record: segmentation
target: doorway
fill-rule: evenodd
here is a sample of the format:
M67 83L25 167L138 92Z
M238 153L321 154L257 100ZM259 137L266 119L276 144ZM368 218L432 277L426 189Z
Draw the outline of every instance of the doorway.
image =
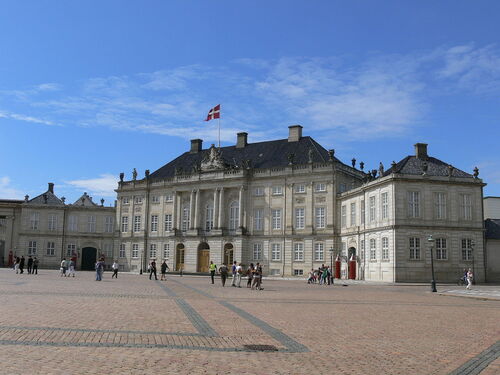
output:
M205 241L198 246L198 272L202 272L207 273L209 270L210 252L210 248L209 246Z
M176 271L179 271L184 269L185 252L185 248L184 244L181 243L177 245L176 250Z
M227 243L224 247L224 262L229 268L233 262L234 256L234 249L232 244L231 243Z
M95 265L97 258L97 249L92 247L84 247L86 248L82 248L82 257L81 270L95 270Z

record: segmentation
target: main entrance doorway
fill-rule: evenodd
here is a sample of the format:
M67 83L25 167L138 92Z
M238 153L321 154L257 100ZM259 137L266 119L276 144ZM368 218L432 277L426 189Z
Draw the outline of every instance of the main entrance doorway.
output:
M200 272L205 272L205 273L209 271L210 249L209 245L204 242L199 244L198 249L198 267L197 271Z
M6 259L5 258L5 241L1 240L0 241L0 266L2 267L6 265L7 263Z
M97 249L92 247L84 247L86 248L82 248L82 257L81 270L95 270L95 265L97 258Z
M224 247L224 262L228 267L233 263L234 253L233 245L231 243L227 243Z
M184 244L181 243L177 245L176 250L176 271L179 271L184 269L185 252L185 248Z

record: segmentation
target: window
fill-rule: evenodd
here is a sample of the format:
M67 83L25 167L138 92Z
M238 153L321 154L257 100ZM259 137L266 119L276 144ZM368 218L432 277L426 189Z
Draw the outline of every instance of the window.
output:
M170 258L170 244L166 243L167 244L164 244L163 254L163 258L166 259Z
M325 213L325 207L316 207L315 210L315 214L316 228L321 229L321 228L325 228L326 224Z
M127 216L123 216L121 220L121 231L124 233L128 231L128 218Z
M78 231L77 230L77 225L78 227L77 220L77 216L71 215L68 218L68 230L72 232Z
M260 243L257 243L253 244L253 260L257 260L257 261L262 259L262 244Z
M96 229L96 218L94 215L90 215L88 216L87 227L87 231L91 233L94 233Z
M419 192L415 191L411 191L409 192L408 193L408 217L413 218L419 218L420 216L420 196Z
M298 242L294 244L294 261L304 261L304 243Z
M46 255L49 256L54 256L55 254L55 242L49 241L48 243L47 241Z
M361 200L361 210L360 214L361 224L364 224L365 222L365 200Z
M30 226L31 230L37 230L39 226L39 213L35 213L37 212L30 214Z
M160 203L160 201L159 196L153 195L151 198L151 202L154 204L156 204Z
M370 261L375 261L376 259L376 239L370 239Z
M447 260L447 240L444 238L436 238L435 242L436 250L436 259L439 260Z
M281 244L279 243L273 243L271 247L272 248L271 257L271 261L280 261L281 259Z
M32 256L36 255L37 251L37 242L35 241L29 241L28 246L28 255L32 255Z
M135 196L134 201L135 204L142 204L143 198L142 196Z
M214 208L212 204L208 204L206 205L205 214L205 231L207 232L211 232L212 228L213 230L214 218Z
M51 231L55 231L57 228L57 216L54 214L49 214L48 217L48 230Z
M355 226L356 224L356 203L354 202L350 204L350 224L351 226Z
M281 229L281 209L274 209L276 210L272 210L272 229L275 230Z
M137 244L133 244L132 247L132 258L136 258L135 259L139 257L139 245Z
M172 214L165 214L165 222L164 220L165 231L167 231L167 232L172 230Z
M158 230L158 215L152 215L151 218L151 232L157 232Z
M127 205L129 204L129 197L122 197L122 204Z
M125 258L126 256L126 244L120 244L119 253L119 258Z
M302 276L303 274L303 270L301 269L294 269L294 276Z
M150 248L149 257L152 258L156 258L157 254L157 245L155 244L150 244Z
M345 228L347 224L346 223L346 207L347 206L343 205L341 207L341 227L344 228Z
M326 190L326 184L324 183L317 183L315 186L315 192L325 192Z
M283 194L283 190L282 186L273 186L272 189L272 195L281 195Z
M190 209L188 205L185 205L182 209L182 215L181 230L184 232L188 230L190 226Z
M420 260L420 238L412 238L414 237L410 238L409 237L410 256L410 260Z
M256 187L254 190L254 196L263 196L264 194L264 188L262 187Z
M347 190L346 188L346 184L344 183L340 183L339 188L339 192L342 193L346 191Z
M76 244L72 243L68 243L70 244L67 244L67 248L66 255L68 257L73 257L71 256L76 255Z
M468 261L472 260L472 250L473 252L472 245L472 239L468 238L466 239L462 239L462 260Z
M113 257L113 252L112 245L108 243L105 243L103 247L104 253L106 257L107 258L109 259Z
M0 233L5 233L6 225L6 218L4 217L0 217Z
M281 274L281 270L279 269L270 269L270 275L273 276L277 276Z
M112 216L106 216L105 219L105 232L108 233L112 233L113 231L113 227L114 221Z
M165 202L173 202L173 194L169 193L168 192L165 196Z
M305 208L296 208L295 213L295 223L296 229L304 229L305 225Z
M471 195L469 194L461 194L460 198L461 208L461 218L465 220L472 220L472 208Z
M360 243L361 256L361 260L364 260L365 258L365 240L361 240Z
M236 230L239 226L239 204L237 201L233 201L230 205L229 220L229 230L233 230L232 231Z
M134 232L140 232L141 230L141 216L134 216Z
M297 184L299 185L295 185L295 193L305 193L306 191L306 186L303 184Z
M389 193L385 192L381 194L381 212L382 218L383 220L388 219L389 215L388 208L388 194Z
M376 200L375 196L371 196L370 198L369 196L369 220L370 222L374 222L376 217Z
M314 250L314 260L317 261L323 261L324 259L324 243L318 242L319 243L315 243Z
M435 193L435 218L438 219L446 219L446 194L444 193Z
M387 237L383 237L382 240L382 260L386 260L385 261L389 260L389 240Z
M254 212L254 229L255 231L259 231L263 230L264 210L262 209L255 209Z

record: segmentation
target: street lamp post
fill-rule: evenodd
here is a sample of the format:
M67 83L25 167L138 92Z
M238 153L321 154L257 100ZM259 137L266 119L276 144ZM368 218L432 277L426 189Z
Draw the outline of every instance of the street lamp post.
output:
M335 284L334 283L333 259L334 251L333 247L332 247L329 249L331 261L330 273L331 285Z
M436 285L434 270L433 255L433 246L435 241L432 236L433 235L429 235L428 240L429 245L430 245L431 265L432 278L431 283L431 291L433 292L437 292Z
M472 265L472 269L473 273L472 284L475 285L475 281L476 277L475 272L475 257L474 250L475 244L474 240L471 240L470 249L471 247Z

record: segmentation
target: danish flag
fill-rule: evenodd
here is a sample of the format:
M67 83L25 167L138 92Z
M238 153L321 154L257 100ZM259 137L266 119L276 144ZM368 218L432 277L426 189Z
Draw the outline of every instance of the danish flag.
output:
M217 105L209 111L206 119L205 120L205 121L209 121L213 119L219 119L220 117L220 105L221 104Z

